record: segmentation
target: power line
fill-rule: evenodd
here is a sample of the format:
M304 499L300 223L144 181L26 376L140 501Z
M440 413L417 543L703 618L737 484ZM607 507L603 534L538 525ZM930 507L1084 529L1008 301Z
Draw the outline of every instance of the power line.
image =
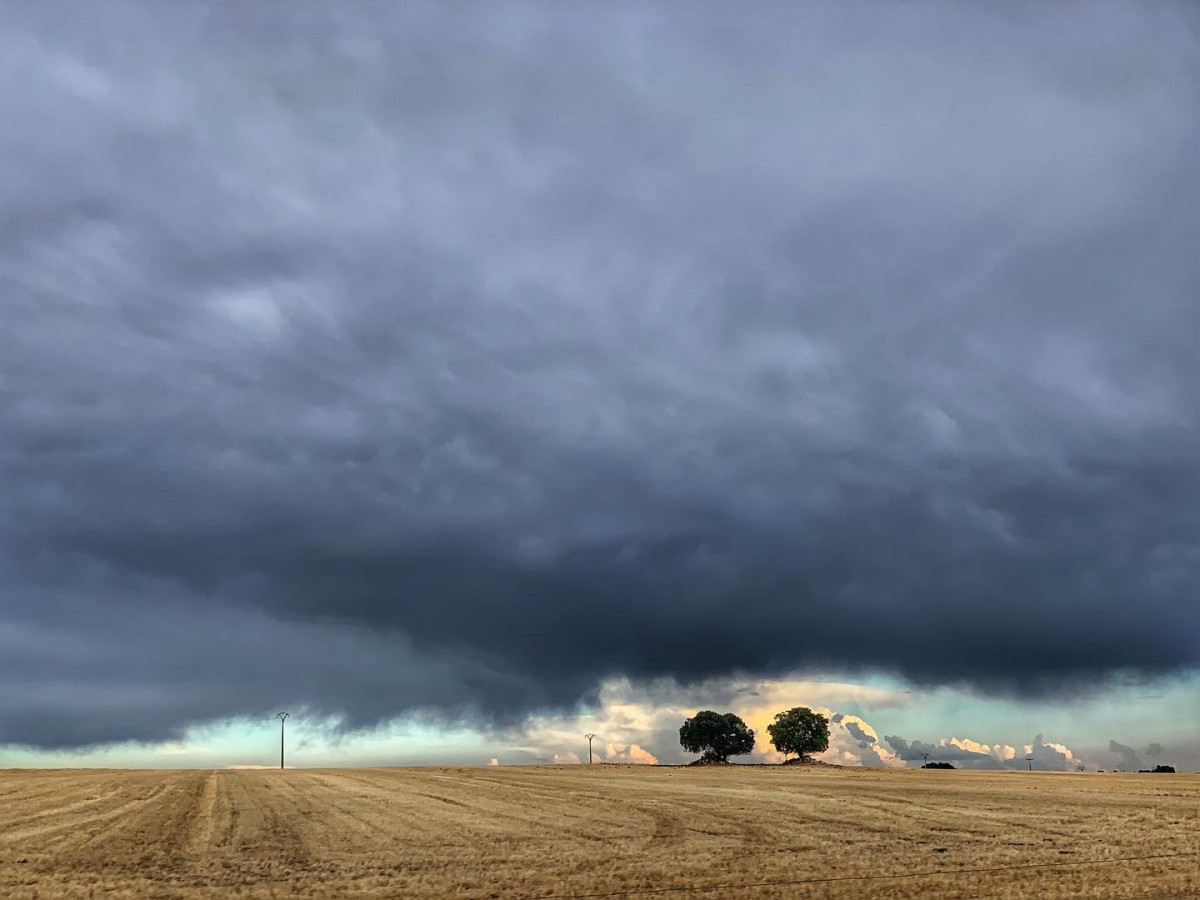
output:
M633 888L607 892L576 894L528 895L514 900L586 900L590 898L605 898L618 896L660 894L674 892L702 892L754 887L792 886L797 885L910 878L987 873L1013 870L1064 867L1174 858L1190 858L1200 856L1200 852L1191 852L1083 860L1050 862L974 868L932 870L884 875L853 875L753 882L726 883L703 886L674 886L654 888Z

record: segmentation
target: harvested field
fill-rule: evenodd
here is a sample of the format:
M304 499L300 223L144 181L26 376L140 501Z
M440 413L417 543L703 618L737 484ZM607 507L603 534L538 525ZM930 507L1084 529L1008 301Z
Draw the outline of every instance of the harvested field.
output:
M576 766L556 767L194 771L14 770L0 772L0 897L443 897L510 898L631 893L655 888L654 897L988 898L1200 898L1200 776L954 772L783 767L694 768ZM816 883L761 884L835 878Z

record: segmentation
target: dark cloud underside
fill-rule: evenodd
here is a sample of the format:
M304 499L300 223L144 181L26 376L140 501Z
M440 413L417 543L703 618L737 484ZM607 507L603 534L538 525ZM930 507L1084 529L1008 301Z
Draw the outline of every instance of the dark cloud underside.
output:
M830 665L1009 692L1070 689L1119 671L1159 674L1200 666L1198 409L1200 310L1200 55L1188 6L920 7L758 5L733 11L623 5L522 6L163 4L116 2L59 15L43 4L6 8L0 28L0 115L22 127L0 130L0 741L55 746L172 736L185 724L301 703L360 727L411 709L504 719L580 702L606 674L692 678Z

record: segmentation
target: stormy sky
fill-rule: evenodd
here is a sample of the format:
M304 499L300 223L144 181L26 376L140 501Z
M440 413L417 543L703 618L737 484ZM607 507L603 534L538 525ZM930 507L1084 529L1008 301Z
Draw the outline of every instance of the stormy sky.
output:
M428 721L509 729L547 712L595 708L606 679L689 684L824 669L1040 703L1121 682L1193 676L1200 667L1200 113L1200 18L1187 4L756 4L722 7L629 4L113 3L6 5L0 19L0 345L0 743L49 750L178 738L189 727L293 706L359 730L418 711Z

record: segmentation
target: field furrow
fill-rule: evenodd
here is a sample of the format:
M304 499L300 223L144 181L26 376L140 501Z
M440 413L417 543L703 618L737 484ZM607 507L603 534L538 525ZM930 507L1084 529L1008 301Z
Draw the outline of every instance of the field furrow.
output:
M525 898L599 893L655 896L879 898L1192 898L1200 896L1200 777L998 772L936 772L838 769L834 767L738 767L695 769L599 766L521 768L173 771L0 771L0 897L34 898L387 897Z

